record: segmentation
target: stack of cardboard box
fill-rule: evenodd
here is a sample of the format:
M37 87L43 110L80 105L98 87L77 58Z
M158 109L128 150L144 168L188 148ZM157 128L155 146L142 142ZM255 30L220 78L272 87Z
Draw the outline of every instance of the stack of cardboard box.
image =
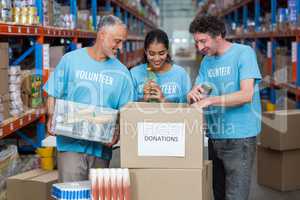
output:
M170 104L130 103L121 110L121 168L130 168L132 200L153 200L164 200L168 199L177 200L187 199L192 200L208 200L212 199L212 166L211 162L203 160L203 130L202 112L183 104Z
M0 123L9 117L9 99L8 74L8 67L9 63L8 58L8 43L0 43Z
M257 157L258 161L258 169L257 173L258 179L258 183L265 186L282 191L288 191L300 189L300 175L298 171L300 167L300 135L297 129L300 118L300 110L280 110L282 111L265 112L263 115L263 120L262 133L260 139L261 143L258 147Z
M56 67L61 59L65 53L65 47L63 46L51 46L49 51L50 55L49 54L50 60L49 59L50 63L50 70L53 71Z

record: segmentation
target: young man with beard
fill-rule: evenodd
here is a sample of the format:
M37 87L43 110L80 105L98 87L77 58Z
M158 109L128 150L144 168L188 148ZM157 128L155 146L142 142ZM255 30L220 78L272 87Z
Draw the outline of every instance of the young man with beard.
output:
M209 157L213 162L213 185L215 200L247 200L249 195L252 168L256 151L256 136L261 132L261 110L258 84L261 78L256 56L254 50L248 46L230 42L225 39L226 31L224 22L218 18L213 16L197 16L190 25L190 32L193 34L197 49L205 56L201 63L198 76L194 87L188 95L188 101L198 107L204 108L207 125L207 135L209 138ZM210 96L205 95L205 88L203 84L208 85L212 88L212 92Z

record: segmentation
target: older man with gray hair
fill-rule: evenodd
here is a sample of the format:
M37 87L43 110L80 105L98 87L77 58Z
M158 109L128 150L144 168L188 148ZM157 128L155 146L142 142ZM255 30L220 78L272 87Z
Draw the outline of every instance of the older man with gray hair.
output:
M60 99L115 109L119 109L128 102L133 99L133 87L131 77L128 70L116 57L118 49L122 49L123 43L127 37L127 28L119 18L109 15L102 18L99 23L96 41L93 46L79 49L68 53L63 56L52 75L44 86L44 90L48 93L49 97L47 101L48 115L47 129L49 134L56 135L51 130L55 99ZM112 145L119 141L116 136L111 144L105 145L100 143L83 140L57 135L57 142L58 158L57 158L59 177L60 182L67 182L87 180L90 168L105 168L109 167L109 162L112 156ZM98 78L89 78L90 75ZM86 73L86 76L81 75Z

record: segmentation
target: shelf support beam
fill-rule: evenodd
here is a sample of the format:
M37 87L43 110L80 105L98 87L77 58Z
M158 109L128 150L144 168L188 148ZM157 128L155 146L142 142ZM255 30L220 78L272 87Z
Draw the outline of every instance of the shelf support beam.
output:
M258 33L260 30L260 20L259 22L260 16L260 0L255 0L255 29Z
M116 7L116 11L115 15L119 18L121 18L121 10L119 6Z
M276 10L277 12L277 0L271 0L271 20L272 30L274 31L276 29L277 19L276 20L277 15Z
M299 26L300 24L300 1L298 1L300 0L296 1L296 10L297 22L297 26Z
M35 45L34 45L28 49L18 58L13 62L12 61L12 65L18 65L28 56L32 53L33 53L33 52L35 49Z
M128 25L128 12L126 11L124 11L124 22L126 25L127 27Z
M275 40L273 38L271 41L271 50L272 66L272 80L274 79L274 75L276 68L276 51L277 45ZM276 92L275 88L271 87L270 92L270 100L273 105L276 105Z
M300 61L299 63L300 59L300 42L298 39L297 41L297 62L296 60L297 64L297 68L296 72L297 76L296 81L296 86L299 87L300 87Z
M29 144L33 146L34 148L38 148L41 147L41 142L37 141L39 142L36 143L30 138L25 134L20 131L16 131L16 133L18 136Z
M237 28L239 25L239 14L238 10L235 10L234 13L234 21L236 25Z
M91 6L92 18L92 22L94 30L97 31L97 0L91 0Z
M42 24L43 24L44 19L43 12L43 4L42 0L36 0L37 13L39 18L39 23Z
M106 0L105 5L105 11L107 12L111 12L111 4L110 0Z
M243 7L243 24L244 32L246 32L248 28L248 21L247 23L248 19L248 7L249 6L245 5Z
M74 21L75 25L75 28L77 26L76 21L77 23L77 0L70 0L70 11Z

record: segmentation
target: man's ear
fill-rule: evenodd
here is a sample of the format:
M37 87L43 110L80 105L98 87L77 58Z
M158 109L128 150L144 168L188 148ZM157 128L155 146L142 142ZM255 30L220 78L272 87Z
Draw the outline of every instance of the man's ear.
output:
M100 30L99 32L98 30L97 37L100 39L104 39L105 31L106 30Z

